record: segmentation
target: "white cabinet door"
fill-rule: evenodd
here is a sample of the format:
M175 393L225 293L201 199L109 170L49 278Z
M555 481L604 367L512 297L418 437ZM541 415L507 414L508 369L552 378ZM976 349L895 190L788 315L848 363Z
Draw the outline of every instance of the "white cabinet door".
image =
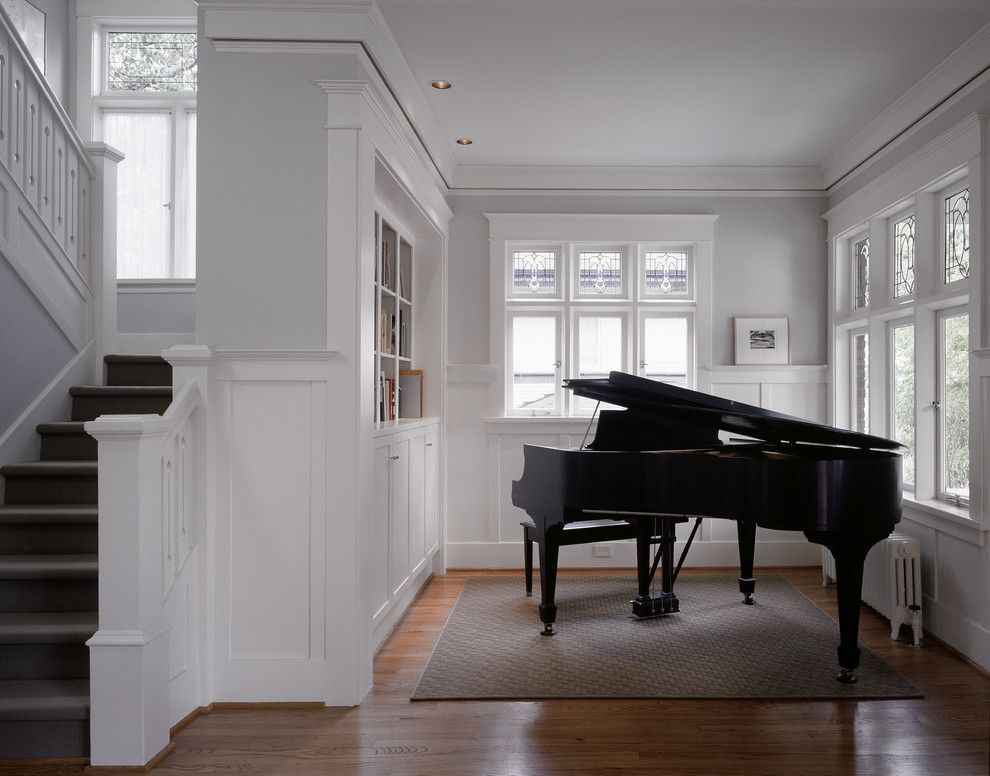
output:
M425 441L425 470L424 475L425 495L425 554L429 554L438 548L440 531L439 518L439 482L438 435L436 427L432 427L427 430Z
M389 579L389 512L390 490L390 446L384 445L373 450L374 491L374 507L371 551L373 555L371 592L372 600L372 610L376 617L390 600Z
M390 474L390 492L391 500L389 514L389 574L390 592L394 596L405 583L409 574L409 440L395 441L390 448L389 462Z
M425 434L420 434L410 438L409 445L409 570L414 573L422 562L426 554L425 539L425 495L424 491L425 479Z

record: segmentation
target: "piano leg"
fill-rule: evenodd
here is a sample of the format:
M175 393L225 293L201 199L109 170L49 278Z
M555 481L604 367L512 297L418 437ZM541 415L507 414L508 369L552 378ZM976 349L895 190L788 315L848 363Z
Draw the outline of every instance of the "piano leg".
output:
M750 605L754 604L755 579L753 573L756 527L756 523L739 521L737 527L740 562L739 588L745 604Z
M840 672L836 677L837 681L851 684L858 680L854 673L859 664L861 651L858 646L858 635L864 562L869 549L884 537L867 540L861 537L835 533L805 533L810 541L826 546L834 556L836 571L836 590L839 615L840 642L837 650Z
M677 522L683 522L683 518L660 517L658 518L642 518L638 521L640 529L637 535L637 571L638 593L633 602L633 614L639 617L647 617L671 613L679 611L679 603L673 589L675 531ZM661 591L658 597L651 596L652 570L651 558L652 540L655 535L660 537ZM655 528L657 521L661 522L659 532Z
M524 525L523 530L524 558L525 572L525 582L526 596L531 598L532 594L533 570L533 541L528 527Z
M541 598L539 609L540 617L544 627L541 633L547 636L555 635L553 624L555 620L557 608L554 602L559 550L563 524L556 524L547 528L543 541L539 543Z

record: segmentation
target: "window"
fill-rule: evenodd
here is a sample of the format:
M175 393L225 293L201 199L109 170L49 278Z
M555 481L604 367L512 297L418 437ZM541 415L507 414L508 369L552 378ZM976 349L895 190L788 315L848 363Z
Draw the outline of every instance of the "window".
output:
M892 252L894 269L893 296L897 298L909 296L914 293L915 281L915 216L911 215L893 223L893 248Z
M944 198L944 247L943 260L944 280L946 284L969 277L969 189L965 188Z
M695 387L696 247L689 243L526 243L506 241L501 245L505 284L505 413L511 415L589 416L597 404L559 389L563 378L607 378L611 371L623 371L687 388Z
M869 306L869 259L870 243L869 236L854 243L853 250L854 272L854 290L853 295L855 308L864 308Z
M94 97L98 113L98 131L104 141L122 151L126 159L118 166L118 279L170 279L195 277L195 157L197 62L196 33L191 31L108 28L101 32L103 58L99 61L101 92Z
M939 481L939 497L958 505L968 504L969 488L969 317L965 310L953 309L940 313L938 322L939 356L939 401L938 445L940 462Z
M971 478L983 474L971 471L970 454L971 397L970 392L971 333L969 240L971 192L962 169L948 173L942 181L911 193L901 191L886 211L862 213L859 224L851 223L843 233L833 234L834 254L851 272L834 271L833 301L835 305L833 351L840 356L835 360L834 417L847 418L848 428L894 439L902 444L902 485L916 503L924 503L927 514L961 515L939 500L956 509L968 509ZM889 253L870 263L869 245L889 245ZM890 294L873 295L871 307L869 289L890 288ZM910 209L894 210L910 199ZM916 285L916 277L931 279Z
M914 463L915 437L915 351L913 322L894 323L890 329L890 358L891 392L889 404L891 415L891 434L894 439L904 445L905 449L902 453L902 474L904 486L913 486L915 481Z
M852 383L851 390L852 400L850 404L852 411L851 425L854 430L860 433L869 433L870 428L869 419L869 334L865 331L851 333L851 348L850 346Z

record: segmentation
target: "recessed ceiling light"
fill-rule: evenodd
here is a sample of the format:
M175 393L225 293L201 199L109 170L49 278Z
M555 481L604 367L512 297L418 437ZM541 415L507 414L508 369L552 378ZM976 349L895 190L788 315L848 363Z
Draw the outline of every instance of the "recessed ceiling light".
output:
M473 142L471 139L464 137L456 139L456 143L462 145L469 145Z
M452 83L448 81L444 80L436 80L431 82L431 86L436 89L440 90L444 90L452 88Z

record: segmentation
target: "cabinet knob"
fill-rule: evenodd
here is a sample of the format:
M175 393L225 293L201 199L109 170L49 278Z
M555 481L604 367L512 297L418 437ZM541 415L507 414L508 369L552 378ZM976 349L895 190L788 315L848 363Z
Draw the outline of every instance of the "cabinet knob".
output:
M395 461L393 460L397 460L400 458L399 454L394 454L390 455L389 459Z
M425 447L432 447L433 445L433 443L431 442L426 442L425 445Z

